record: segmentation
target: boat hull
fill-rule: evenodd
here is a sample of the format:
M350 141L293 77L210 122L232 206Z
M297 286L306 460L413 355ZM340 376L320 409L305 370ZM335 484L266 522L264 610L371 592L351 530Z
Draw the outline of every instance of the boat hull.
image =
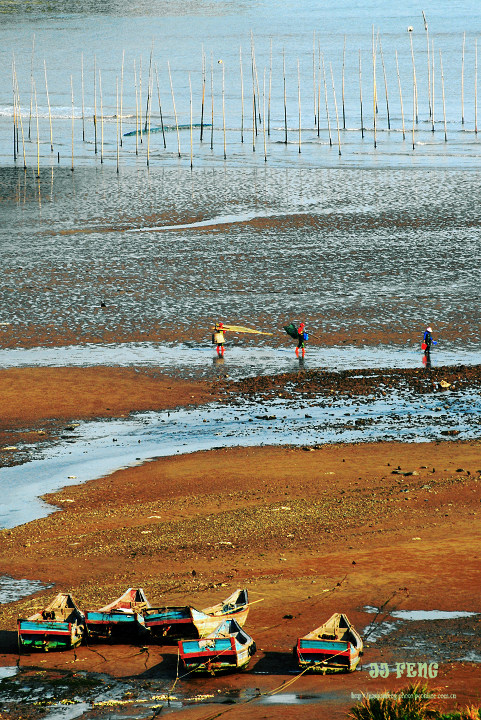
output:
M360 652L349 642L324 641L306 640L300 639L294 650L298 660L299 667L303 670L321 674L327 674L353 672L356 668L360 661Z
M102 611L86 611L85 616L87 631L89 636L109 638L113 636L123 636L138 633L141 629L145 627L143 616L138 613L127 613L120 611L100 612Z
M247 645L239 647L234 638L219 638L209 641L203 639L179 642L180 654L185 670L192 673L217 675L216 674L240 671L248 667L252 655L257 651L253 640Z
M26 649L35 649L42 650L46 652L52 650L68 650L79 646L82 642L84 635L84 626L74 623L55 621L33 621L18 619L18 636L20 646Z
M223 615L207 615L192 608L168 608L157 611L151 611L144 616L145 627L150 630L152 636L159 638L204 638L215 630L224 620L231 619L236 620L241 627L245 624L248 613L248 608L235 612Z

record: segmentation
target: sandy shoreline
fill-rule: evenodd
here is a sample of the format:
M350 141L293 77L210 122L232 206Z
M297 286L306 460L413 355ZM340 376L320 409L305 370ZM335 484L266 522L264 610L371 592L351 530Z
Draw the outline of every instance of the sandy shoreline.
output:
M85 610L103 605L132 585L142 585L151 603L192 604L199 609L228 595L236 587L248 587L252 599L264 599L252 607L246 626L260 648L247 673L221 679L183 680L183 690L261 688L262 693L292 679L291 649L297 637L317 626L335 611L343 611L361 632L373 619L366 606L379 607L390 597L389 608L479 612L479 518L481 495L481 446L478 441L441 443L332 445L308 452L300 448L232 448L164 458L46 496L60 511L45 518L0 533L0 573L52 583L54 587L0 608L0 665L14 665L18 659L15 630L16 617L32 614L59 590L71 590ZM198 403L225 396L226 386L177 381L134 370L69 368L2 371L3 433L47 426L50 421L63 424L77 418L122 415L134 410ZM426 628L412 624L367 644L362 672L336 677L302 676L293 687L294 692L333 693L325 703L298 707L249 703L249 717L341 718L353 703L350 693L405 687L407 678L380 680L369 678L369 662L431 661L440 656L438 678L430 684L456 694L456 700L443 701L446 708L481 703L479 662L455 662L455 657L481 656L480 616L473 616L463 629L432 626L432 648L404 649L409 632L421 636ZM20 667L65 670L70 662L85 671L168 683L175 678L175 648L147 644L140 640L138 645L106 645L81 648L74 653L25 654L20 657ZM209 714L205 707L182 709L180 717L203 718ZM241 705L229 709L230 718L244 717Z

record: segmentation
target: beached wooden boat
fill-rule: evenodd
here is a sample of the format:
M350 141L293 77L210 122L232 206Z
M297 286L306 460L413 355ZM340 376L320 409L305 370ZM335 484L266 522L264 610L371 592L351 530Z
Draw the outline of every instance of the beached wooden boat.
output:
M249 610L247 589L238 589L225 600L218 604L199 611L191 606L179 607L169 607L153 608L146 610L144 614L145 626L150 630L152 635L159 638L204 638L210 634L225 620L232 619L237 621L241 627L245 624Z
M355 670L362 655L363 643L361 638L344 614L336 613L324 624L298 640L293 652L301 669L308 668L313 671L325 674L340 672L351 672Z
M137 632L145 626L143 614L145 610L151 607L142 588L129 588L123 595L111 603L97 610L85 612L85 619L88 635L94 637L104 637L109 638L113 635L124 635L133 632Z
M210 634L204 639L178 641L179 653L186 670L190 672L203 673L207 672L213 674L221 672L240 670L246 668L251 658L256 652L256 643L241 627L237 621L230 619L223 622Z
M17 622L19 646L29 649L41 649L45 651L69 649L74 648L81 644L85 633L85 615L80 611L71 595L66 593L59 593L53 601L44 610L33 615L26 619L19 618Z

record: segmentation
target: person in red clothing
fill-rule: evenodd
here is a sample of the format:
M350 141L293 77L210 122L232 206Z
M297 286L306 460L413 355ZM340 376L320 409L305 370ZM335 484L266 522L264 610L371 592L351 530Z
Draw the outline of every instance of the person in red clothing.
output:
M299 349L303 350L302 351L302 356L304 359L305 353L305 344L308 339L308 335L305 329L305 324L301 323L298 328L298 344L295 351L297 356L299 357Z
M220 356L224 356L224 345L225 339L224 334L225 332L224 327L222 322L217 322L214 328L213 341L216 345L217 354Z

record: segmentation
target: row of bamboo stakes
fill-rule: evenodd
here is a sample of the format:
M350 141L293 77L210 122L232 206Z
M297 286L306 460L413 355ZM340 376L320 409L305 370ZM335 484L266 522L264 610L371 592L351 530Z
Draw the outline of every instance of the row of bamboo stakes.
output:
M154 41L152 41L149 64L146 107L143 115L142 86L142 57L138 67L134 58L133 67L135 94L135 150L137 155L146 135L146 164L150 165L150 141L155 78L164 150L167 148L157 65L153 60ZM332 67L330 61L328 75L319 38L316 46L316 35L314 31L312 52L314 124L320 137L321 85L323 89L329 143L332 148L333 142L328 97L328 85L332 85L332 94L336 119L338 152L341 156L341 122ZM253 36L251 31L252 125L252 150L256 153L256 139L262 126L264 158L267 162L266 113L266 96L267 100L267 138L271 133L272 59L272 40L270 41L268 82L266 91L267 67L263 71L262 112L261 96ZM380 34L372 27L373 147L377 148L378 122L377 61L380 56L383 76L388 130L391 130L387 76ZM100 152L100 162L104 163L104 117L101 69L97 65L94 54L93 90L94 100L93 126L95 156ZM19 135L21 136L24 167L26 169L25 133L20 102L15 56L12 61L13 105L13 150L14 162L19 156ZM427 21L423 11L424 28L426 33L429 118L432 132L435 132L435 54L433 40L430 44ZM120 149L123 145L123 102L125 55L123 50L120 77L116 74L116 153L117 173L120 166ZM31 141L32 121L36 121L37 177L40 173L40 147L37 90L34 73L35 34L32 42L30 108L27 139ZM413 83L412 146L415 150L415 128L419 121L417 76L412 36L413 27L409 28ZM207 59L202 45L202 93L200 127L200 141L204 141L204 131L208 125L204 120L207 115L206 99ZM245 119L245 105L242 45L239 49L241 103L241 142L244 143ZM288 142L286 67L284 47L282 52L284 143ZM214 61L211 52L210 63L210 93L211 97L210 148L214 148ZM177 139L177 153L181 158L180 132L170 65L168 60L167 65ZM222 71L222 119L224 159L227 159L225 101L225 67L223 61L219 59ZM71 170L74 171L74 146L75 114L73 78L70 74L71 118ZM298 152L301 153L302 141L300 64L297 58L298 132ZM345 93L346 36L344 36L342 68L342 129L346 130ZM402 124L403 141L407 134L397 49L395 55ZM365 133L362 85L362 57L359 49L359 101L362 139ZM44 77L49 119L51 153L54 151L52 119L46 64L44 59ZM464 78L466 33L463 37L461 72L461 122L464 127ZM81 53L82 140L85 141L85 104L84 61ZM442 53L439 49L445 143L447 139L446 107ZM193 101L191 77L189 72L190 116L190 163L193 167ZM476 136L478 131L477 114L477 39L475 39L474 128ZM100 144L98 136L98 98L100 106Z

